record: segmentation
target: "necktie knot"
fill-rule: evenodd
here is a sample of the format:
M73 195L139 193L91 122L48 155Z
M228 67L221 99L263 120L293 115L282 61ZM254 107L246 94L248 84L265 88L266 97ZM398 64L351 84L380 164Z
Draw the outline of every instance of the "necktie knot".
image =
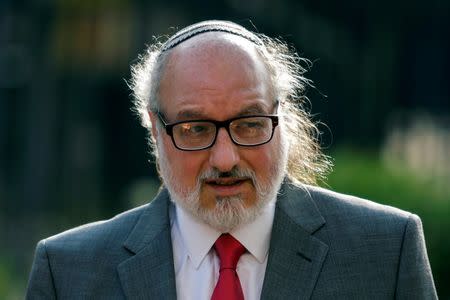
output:
M216 252L219 257L220 261L220 270L225 269L236 269L237 263L240 257L246 250L242 244L229 234L222 234L217 240L214 245Z

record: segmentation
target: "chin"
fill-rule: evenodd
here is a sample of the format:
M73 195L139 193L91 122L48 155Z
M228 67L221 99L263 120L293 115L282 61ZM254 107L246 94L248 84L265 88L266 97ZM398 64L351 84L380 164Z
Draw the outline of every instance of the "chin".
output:
M197 206L185 207L198 219L218 230L222 232L228 232L238 227L251 222L259 216L268 201L262 198L258 203L255 199L251 200L245 198L240 195L235 196L221 197L213 197L214 204L208 205L208 207Z

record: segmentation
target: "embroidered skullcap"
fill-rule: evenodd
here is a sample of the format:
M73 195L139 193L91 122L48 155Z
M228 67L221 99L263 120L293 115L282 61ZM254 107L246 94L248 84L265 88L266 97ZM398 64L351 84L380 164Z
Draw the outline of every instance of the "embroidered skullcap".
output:
M208 32L224 32L236 35L244 38L248 40L257 45L263 45L262 41L253 33L242 26L229 21L213 20L196 23L184 28L179 31L169 38L161 48L161 52L163 52L171 49L183 42L197 35Z

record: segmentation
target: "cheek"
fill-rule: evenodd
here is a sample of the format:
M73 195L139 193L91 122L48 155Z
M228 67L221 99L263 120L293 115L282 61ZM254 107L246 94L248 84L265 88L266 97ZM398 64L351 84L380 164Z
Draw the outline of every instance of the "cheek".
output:
M281 147L278 139L274 139L269 143L262 146L256 151L252 153L247 153L247 161L250 166L256 173L257 177L265 183L269 182L278 171L281 164L280 157L280 151L278 147Z
M196 180L201 171L201 168L205 159L203 153L199 152L194 152L182 151L175 148L170 139L169 141L165 140L164 142L165 154L167 159L168 167L172 170L172 174L176 177L180 185L192 187L196 184Z
M247 161L250 165L252 169L256 172L257 176L260 176L265 177L269 174L267 174L272 168L273 161L275 157L273 156L277 154L268 147L262 147L262 148L247 155Z

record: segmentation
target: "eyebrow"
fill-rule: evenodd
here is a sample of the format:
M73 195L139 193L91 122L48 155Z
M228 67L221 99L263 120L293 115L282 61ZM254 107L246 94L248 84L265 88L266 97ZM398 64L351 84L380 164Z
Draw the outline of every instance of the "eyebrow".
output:
M238 113L237 116L242 116L256 114L264 114L269 113L265 110L267 109L262 105L258 103L255 103L245 108Z
M205 114L201 111L191 110L183 110L179 112L178 112L176 116L177 121L178 120L189 119L198 118L196 119L204 118Z
M210 119L206 113L205 113L201 110L183 110L179 112L178 111L176 118L177 120L202 119ZM246 107L240 111L235 115L235 117L239 117L247 115L267 114L267 108L259 103L255 103Z

